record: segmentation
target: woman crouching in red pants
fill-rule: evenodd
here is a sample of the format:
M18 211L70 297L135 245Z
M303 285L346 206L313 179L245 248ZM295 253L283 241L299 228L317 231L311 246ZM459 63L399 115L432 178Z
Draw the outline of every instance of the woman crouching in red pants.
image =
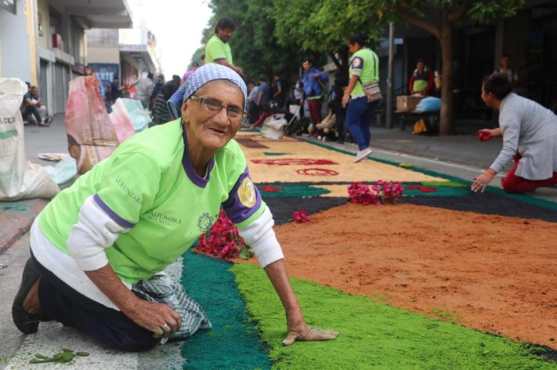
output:
M499 111L499 128L479 130L480 139L485 141L497 136L503 136L503 146L499 154L490 167L477 177L471 187L474 192L484 191L487 186L500 171L514 158L514 164L511 169L502 180L502 186L505 191L515 193L533 192L537 188L557 185L557 117L554 113L533 101L512 93L512 86L506 74L494 73L485 80L482 87L482 99L488 107Z

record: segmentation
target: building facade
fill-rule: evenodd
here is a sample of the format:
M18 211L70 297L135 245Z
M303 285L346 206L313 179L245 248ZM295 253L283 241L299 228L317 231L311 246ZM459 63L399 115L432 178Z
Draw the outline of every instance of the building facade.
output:
M27 82L36 83L38 75L36 64L36 44L33 20L36 9L36 2L33 0L2 0L0 3L0 77L12 77L20 79Z
M131 27L131 17L126 0L97 0L93 2L86 0L2 0L0 10L0 77L15 77L39 87L41 98L51 114L64 113L70 81L75 75L83 74L87 63L87 49L85 39L85 30L93 27L116 28Z
M155 36L144 26L131 29L95 29L87 30L86 35L89 66L93 68L99 80L105 85L109 84L116 77L124 87L133 85L139 78L148 73L160 74L160 67Z

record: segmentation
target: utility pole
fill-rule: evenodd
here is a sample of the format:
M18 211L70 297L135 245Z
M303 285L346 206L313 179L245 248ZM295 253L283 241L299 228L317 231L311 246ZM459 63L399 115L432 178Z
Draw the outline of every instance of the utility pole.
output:
M386 128L392 128L393 114L393 80L394 58L394 23L390 21L389 26L389 38L388 45L389 43L388 54L388 73L386 85L387 87L385 110Z

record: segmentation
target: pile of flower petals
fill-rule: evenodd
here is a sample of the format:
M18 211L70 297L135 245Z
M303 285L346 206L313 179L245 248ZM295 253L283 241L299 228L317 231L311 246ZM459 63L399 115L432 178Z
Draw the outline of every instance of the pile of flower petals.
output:
M398 182L388 182L380 180L373 184L369 185L362 183L352 183L348 188L349 199L353 203L365 205L376 204L395 203L402 197L404 189L402 185Z
M297 210L299 211L294 211L292 215L293 220L297 223L305 223L310 222L309 214L304 210Z
M352 183L348 188L348 192L350 200L353 203L361 204L366 205L373 204L377 204L379 201L378 188L374 185L368 185L361 183Z
M222 210L218 219L208 232L200 237L196 251L205 254L226 260L232 260L240 256L240 253L243 248L247 248L244 241L240 236L237 228L230 220Z

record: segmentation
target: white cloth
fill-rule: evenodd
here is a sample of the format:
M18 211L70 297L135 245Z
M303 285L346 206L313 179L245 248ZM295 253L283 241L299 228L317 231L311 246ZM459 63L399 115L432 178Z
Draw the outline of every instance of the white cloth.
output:
M270 210L266 207L265 211L258 219L245 229L240 230L239 234L250 247L256 258L259 264L263 268L276 261L284 258L284 256L280 245L273 230L274 221Z
M500 109L499 120L499 125L503 133L503 146L498 156L489 168L497 172L501 172L507 163L511 161L514 155L518 152L522 155L515 175L530 180L542 180L551 178L557 170L557 115L536 102L512 93L503 99Z

